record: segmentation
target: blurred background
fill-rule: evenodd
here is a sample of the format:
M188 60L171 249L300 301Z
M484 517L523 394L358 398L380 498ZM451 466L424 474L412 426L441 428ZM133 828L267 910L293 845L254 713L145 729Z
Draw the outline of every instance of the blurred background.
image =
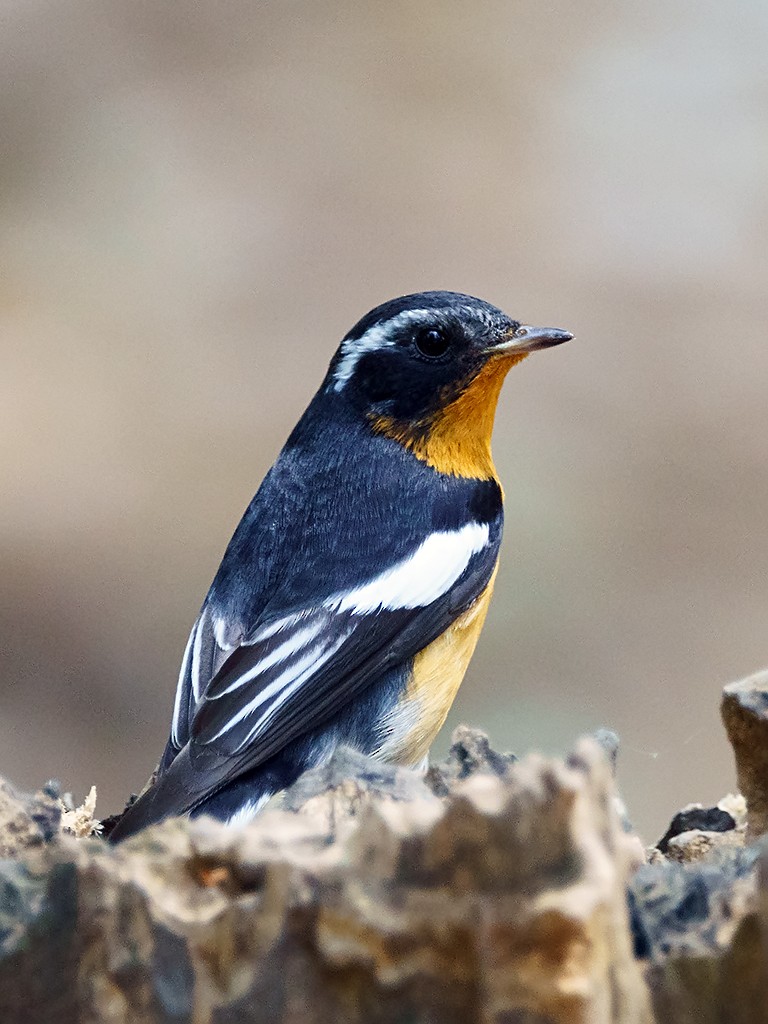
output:
M563 751L582 732L607 725L621 734L620 780L631 814L650 841L683 802L716 800L736 782L718 711L721 685L768 664L768 301L768 7L763 0L687 0L406 2L191 0L3 1L0 37L0 425L0 773L29 788L55 774L80 798L95 781L103 816L144 783L164 744L179 662L190 626L242 510L317 386L340 337L369 307L400 293L439 287L476 293L524 320L571 329L576 342L530 359L508 378L497 421L494 454L507 492L507 531L496 595L478 651L435 754L446 752L450 728L463 720L486 727L499 748Z

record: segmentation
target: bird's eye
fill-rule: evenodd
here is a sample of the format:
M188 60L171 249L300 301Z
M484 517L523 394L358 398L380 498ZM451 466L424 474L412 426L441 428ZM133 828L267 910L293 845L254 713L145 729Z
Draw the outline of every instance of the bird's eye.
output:
M429 358L437 358L445 354L448 349L450 343L447 337L441 330L435 328L431 328L418 333L415 338L415 344L416 348L420 354Z

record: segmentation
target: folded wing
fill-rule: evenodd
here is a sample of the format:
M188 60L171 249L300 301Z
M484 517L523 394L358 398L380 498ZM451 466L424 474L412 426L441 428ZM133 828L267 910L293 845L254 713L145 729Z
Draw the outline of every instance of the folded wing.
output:
M188 812L243 773L257 769L297 737L328 722L392 666L406 662L438 636L482 593L491 578L498 553L499 530L472 521L459 529L433 532L407 556L353 588L330 594L310 607L267 609L251 635L225 655L227 639L214 607L206 605L192 636L182 677L188 686L177 697L179 727L175 743L187 739L165 773L128 815L141 815L137 828L168 815ZM208 684L195 692L205 666L224 658Z

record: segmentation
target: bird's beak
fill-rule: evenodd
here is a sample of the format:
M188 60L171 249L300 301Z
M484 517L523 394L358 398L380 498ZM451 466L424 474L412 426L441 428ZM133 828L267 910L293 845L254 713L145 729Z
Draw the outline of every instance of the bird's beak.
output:
M541 349L556 346L572 339L573 335L566 331L553 328L546 328L521 325L498 343L484 350L489 355L509 355L524 354Z

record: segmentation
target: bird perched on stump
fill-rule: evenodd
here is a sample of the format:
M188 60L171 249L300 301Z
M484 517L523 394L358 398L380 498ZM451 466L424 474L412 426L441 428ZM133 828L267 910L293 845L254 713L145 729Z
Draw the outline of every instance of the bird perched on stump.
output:
M525 326L486 302L464 294L438 291L402 296L373 309L342 340L322 384L267 475L236 530L189 637L181 667L169 739L154 784L126 812L110 837L116 841L170 815L207 814L234 824L249 820L269 797L329 758L337 744L346 744L382 760L410 766L422 765L455 697L479 637L492 593L503 526L503 494L491 456L491 435L498 396L508 370L533 351L566 342L573 336L563 330Z

